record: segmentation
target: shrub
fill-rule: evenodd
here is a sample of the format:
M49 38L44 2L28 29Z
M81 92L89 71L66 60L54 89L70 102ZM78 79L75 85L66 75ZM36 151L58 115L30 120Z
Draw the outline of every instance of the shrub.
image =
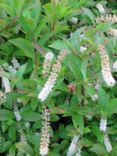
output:
M117 48L117 19L116 0L110 1L88 0L53 0L49 1L45 0L0 0L0 63L1 88L0 95L0 154L10 156L36 156L40 155L57 156L90 156L88 155L97 156L117 156L117 124L116 120L117 106L116 90L117 68L116 54Z

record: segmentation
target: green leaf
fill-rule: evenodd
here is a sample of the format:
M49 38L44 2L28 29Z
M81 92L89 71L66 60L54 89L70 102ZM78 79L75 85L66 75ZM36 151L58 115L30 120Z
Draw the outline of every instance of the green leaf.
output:
M101 109L102 112L103 110L104 114L101 115L105 115L106 112L107 114L107 110L109 103L109 98L105 91L103 90L105 89L100 88L98 92L98 102Z
M61 40L57 40L55 41L51 44L48 46L59 50L61 49L68 48L68 47L65 43L65 42Z
M112 23L101 23L97 25L95 29L95 33L97 31L105 32L111 27Z
M114 98L110 100L108 106L107 110L109 115L112 115L113 113L117 113L117 99L115 98Z
M1 109L0 112L0 121L4 121L13 119L14 117L13 113L10 111L5 109Z
M0 153L4 153L6 151L11 147L12 143L11 141L5 141L7 142L3 142L0 146Z
M88 61L87 59L83 61L81 68L81 71L85 82L87 80L86 75L86 73Z
M24 51L25 55L26 56L30 58L34 59L34 50L32 45L31 42L25 39L21 38L18 38L14 39L8 41L17 47Z
M27 63L21 66L20 67L17 72L16 75L17 78L20 79L22 78L25 72L27 67Z
M75 114L72 114L72 118L73 124L76 129L78 129L78 130L83 136L84 131L84 127L83 116L77 113L73 113Z
M0 8L1 8L7 12L11 17L14 16L14 12L11 7L12 6L10 6L6 4L0 4Z
M20 0L17 6L16 13L17 16L19 17L21 13L23 7L25 3L25 0Z
M26 143L22 142L18 142L20 143L16 143L16 147L21 151L26 154L29 154L31 156L34 154L32 147Z
M9 133L9 137L14 141L16 140L16 129L15 125L11 125L9 128L8 133Z
M72 73L77 80L80 80L78 79L82 80L83 79L81 71L81 64L82 66L81 60L77 57L71 54L67 56L66 60L66 64L69 68Z
M72 46L73 50L78 51L80 50L80 40L81 36L80 38L81 32L82 29L79 29L75 31L70 38L71 48Z
M83 10L83 14L84 14L89 17L89 18L92 22L93 23L95 19L95 17L93 13L90 9L86 8L82 8Z
M32 111L31 108L27 107L25 107L20 110L21 118L22 116L23 120L28 121L38 121L40 118L40 114Z
M37 108L38 104L38 99L36 98L32 98L31 102L31 106L33 110L33 111Z
M47 18L44 18L40 20L39 24L35 30L34 34L35 38L34 36L35 40L37 40L37 39L42 31L43 31L46 26L46 24L48 20Z
M104 147L105 146L103 146L100 144L94 144L92 148L89 150L97 154L98 155L108 156L108 155Z
M91 124L93 133L95 134L97 138L100 143L103 143L103 136L100 130L99 131L99 127L95 124L97 123L93 123Z

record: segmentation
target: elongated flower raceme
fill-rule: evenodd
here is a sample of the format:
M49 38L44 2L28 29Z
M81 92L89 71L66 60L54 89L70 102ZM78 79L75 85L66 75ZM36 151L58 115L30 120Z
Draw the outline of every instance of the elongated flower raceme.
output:
M109 87L110 87L114 86L116 82L111 73L110 65L109 61L109 57L107 52L104 46L102 45L101 44L98 48L101 60L102 74L104 80Z
M11 92L10 84L9 79L5 76L3 68L0 66L0 76L2 80L2 85L5 90L5 93L7 93Z
M21 116L19 112L18 108L15 104L14 109L14 114L16 118L17 121L20 121L21 120Z
M43 69L42 73L44 77L47 77L49 74L52 60L54 55L52 54L54 53L48 52L47 53L45 56L44 64L43 65Z
M105 118L101 118L100 123L100 131L104 132L103 133L103 139L105 147L107 152L111 152L112 148L111 141L110 143L109 137L107 133L107 119Z
M77 151L77 143L79 139L79 136L78 135L74 135L74 136L68 149L67 156L71 156L75 154Z
M5 89L5 93L7 93L11 92L10 83L8 78L4 76L2 78L2 82L3 86Z
M40 101L45 101L48 97L54 86L56 82L58 75L58 74L60 71L61 67L61 63L64 58L67 54L67 50L62 50L58 56L57 55L57 59L56 64L53 65L52 70L49 77L41 91L38 95L38 99L40 99Z
M0 105L4 103L6 98L5 92L4 94L1 90L0 92Z
M108 153L112 151L112 147L111 143L109 139L109 137L106 133L104 136L104 144L106 149Z
M115 15L107 14L109 15L98 17L97 17L96 21L97 23L102 22L110 22L117 23L117 15L113 14Z
M101 118L100 123L100 131L105 132L106 132L107 128L107 119L105 118Z
M39 151L41 156L44 156L48 154L49 150L50 135L49 133L50 129L50 113L48 109L44 106L43 112L41 113L43 113L42 116L42 123L41 136L40 143L40 147Z

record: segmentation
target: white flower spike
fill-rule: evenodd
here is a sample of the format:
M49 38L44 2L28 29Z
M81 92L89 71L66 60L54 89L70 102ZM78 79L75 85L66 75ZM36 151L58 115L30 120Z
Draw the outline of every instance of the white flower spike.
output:
M101 60L102 74L103 78L108 86L110 87L114 86L116 82L113 76L112 75L110 67L109 57L107 52L104 46L102 45L101 44L98 48Z
M101 117L100 124L100 129L102 132L106 132L107 128L107 119L105 118L106 119L102 118Z
M74 135L74 136L68 149L67 156L71 156L76 153L77 149L77 143L79 139L79 136L78 135Z
M58 74L60 71L61 67L61 63L65 56L66 56L67 52L67 50L62 50L59 55L58 55L56 64L53 65L52 70L49 77L41 91L38 95L38 100L39 98L41 102L42 100L42 102L46 100L47 99L55 84L58 76Z

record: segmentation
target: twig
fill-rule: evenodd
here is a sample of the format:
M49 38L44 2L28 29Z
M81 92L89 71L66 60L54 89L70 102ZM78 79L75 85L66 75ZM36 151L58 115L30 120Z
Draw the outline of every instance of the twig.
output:
M44 57L46 53L44 49L38 44L34 42L33 43L32 42L33 46L35 49L36 50Z

